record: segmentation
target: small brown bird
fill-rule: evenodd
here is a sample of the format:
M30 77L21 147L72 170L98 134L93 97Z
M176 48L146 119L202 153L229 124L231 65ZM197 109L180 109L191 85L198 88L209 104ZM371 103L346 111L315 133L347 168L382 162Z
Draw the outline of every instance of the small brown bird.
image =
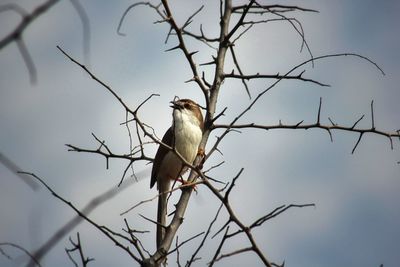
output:
M189 99L182 99L170 102L173 109L172 118L173 116L172 125L163 136L162 142L176 150L188 163L193 163L198 152L198 148L202 138L204 123L201 111L197 103ZM177 155L172 151L160 145L156 154L153 165L151 176L150 189L157 181L157 188L160 194L158 198L158 206L157 221L160 225L157 225L157 248L160 247L165 234L165 229L161 225L166 226L167 208L167 200L168 192L171 188L171 183L179 178L187 169Z

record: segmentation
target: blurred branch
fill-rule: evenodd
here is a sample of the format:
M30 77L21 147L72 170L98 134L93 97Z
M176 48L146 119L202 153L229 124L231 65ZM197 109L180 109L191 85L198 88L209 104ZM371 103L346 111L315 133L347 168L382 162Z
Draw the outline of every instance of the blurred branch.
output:
M0 151L0 163L1 163L15 175L19 178L25 183L33 190L36 191L39 187L37 183L31 179L29 179L25 176L20 174L20 173L22 170L20 167L7 157L3 154Z
M59 0L48 0L34 8L32 12L30 13L17 4L10 4L0 5L0 12L13 11L21 16L21 21L13 30L0 40L0 50L15 41L21 54L29 74L31 84L36 84L37 80L37 71L31 56L23 38L23 34L30 24L35 21L59 2ZM90 37L90 30L89 19L84 9L78 0L69 0L78 14L82 22L83 32L83 49L87 64L89 63Z
M37 73L31 56L28 50L22 37L23 33L30 24L56 4L60 0L49 0L36 7L31 13L27 13L23 8L16 4L11 4L0 6L0 12L11 10L19 14L22 18L20 22L10 33L0 40L0 50L12 42L15 41L21 54L29 73L31 84L35 84L37 80Z
M85 59L85 64L90 65L90 43L91 39L90 22L89 18L85 10L79 1L80 0L69 0L76 11L81 21L83 32L82 30L83 44L83 51Z
M155 11L156 11L159 16L164 20L165 20L165 16L164 15L161 11L160 9L161 3L157 5L153 5L152 3L142 1L144 2L138 2L131 5L127 8L125 10L119 21L117 29L117 34L121 36L126 36L126 34L121 31L122 26L126 16L128 15L128 13L136 7L141 6L147 6L151 8Z
M60 0L49 0L38 6L29 14L25 11L19 6L15 4L8 5L4 6L0 6L0 11L13 10L20 14L23 18L16 28L10 33L0 40L0 49L4 48L5 46L14 41L20 39L23 33L30 24L56 4Z
M16 248L19 250L20 250L26 254L27 255L28 255L32 262L34 264L40 267L41 267L41 265L38 259L28 251L24 248L23 247L13 243L7 242L0 242L0 251L2 254L9 258L11 258L9 255L5 254L5 253L1 248L3 246L8 246Z
M33 257L39 261L61 240L70 232L86 218L79 215L82 214L88 216L98 207L122 192L133 184L136 180L130 179L119 187L113 187L90 200L76 216L69 221L52 235L41 247L36 250ZM34 174L23 172L19 172L22 174L32 176L37 179ZM29 266L33 266L34 262L31 262ZM138 176L143 175L139 173Z
M131 257L133 259L140 264L142 263L142 259L137 256L132 252L128 246L126 246L115 238L114 232L104 226L100 225L91 219L85 214L85 210L80 210L74 205L72 203L61 196L56 192L43 180L39 177L32 173L22 172L23 174L30 175L38 181L56 198L68 206L77 213L77 215L86 221L101 232L117 246L129 254ZM110 195L114 195L112 192ZM129 240L127 237L125 240ZM118 235L120 237L122 236ZM90 207L93 208L95 207ZM36 257L36 252L35 255Z

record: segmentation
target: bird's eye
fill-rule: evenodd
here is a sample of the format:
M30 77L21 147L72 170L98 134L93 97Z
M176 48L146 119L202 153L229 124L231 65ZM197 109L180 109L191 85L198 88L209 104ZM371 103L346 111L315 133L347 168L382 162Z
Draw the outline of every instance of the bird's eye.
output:
M191 107L189 103L185 103L184 106L185 109L190 109Z

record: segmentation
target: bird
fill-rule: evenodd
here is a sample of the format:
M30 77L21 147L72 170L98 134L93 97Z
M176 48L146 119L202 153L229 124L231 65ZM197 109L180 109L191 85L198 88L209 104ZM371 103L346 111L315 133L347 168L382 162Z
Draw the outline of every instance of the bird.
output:
M178 99L170 102L172 110L172 126L167 130L162 139L162 143L166 144L179 153L188 163L192 164L199 152L199 145L203 136L204 123L202 113L198 104L192 100L188 99ZM157 188L159 193L158 198L158 202L156 239L157 249L159 249L164 238L167 214L167 199L168 193L171 189L171 184L177 180L183 181L180 176L188 169L175 152L159 144L154 160L151 174L150 189L157 183Z

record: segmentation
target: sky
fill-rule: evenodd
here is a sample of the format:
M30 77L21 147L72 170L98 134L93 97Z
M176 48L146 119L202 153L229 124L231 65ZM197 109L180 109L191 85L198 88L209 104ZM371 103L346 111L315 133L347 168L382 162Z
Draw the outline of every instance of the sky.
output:
M126 166L124 161L110 160L108 170L105 159L98 155L69 152L65 144L95 149L98 145L92 137L92 133L104 140L115 153L129 153L129 138L126 127L120 125L125 119L125 111L109 93L57 50L58 45L80 62L87 63L93 73L117 92L128 105L134 108L152 93L161 94L145 105L139 114L143 121L153 126L157 135L161 136L171 123L169 103L175 96L192 99L204 105L202 94L194 83L185 83L192 75L181 51L164 52L177 44L174 37L164 43L169 28L165 25L152 23L158 19L152 10L140 7L128 14L121 29L127 36L117 36L116 29L122 14L132 1L89 1L81 1L90 19L90 52L85 58L82 42L83 30L79 17L69 1L62 1L29 26L23 37L37 69L37 83L33 85L15 42L0 50L0 152L24 171L35 173L57 192L80 208L84 207L92 198L117 185ZM355 152L350 154L359 136L354 133L334 131L332 143L327 132L318 129L302 130L276 130L266 131L250 129L229 134L220 145L221 154L216 153L205 163L205 169L223 161L223 165L211 172L211 176L228 183L244 167L243 172L232 192L231 204L244 223L249 224L280 205L314 203L315 207L290 210L253 231L260 248L271 261L289 266L398 266L400 242L400 163L400 141L393 139L393 151L387 138L369 133L363 137ZM315 122L320 98L322 98L321 123L330 124L329 119L344 126L350 126L364 114L364 119L357 125L367 128L371 126L370 103L374 101L375 127L392 133L400 128L400 51L400 37L398 33L400 2L393 0L381 1L363 0L305 1L279 1L279 3L317 9L319 13L292 13L302 24L307 41L314 56L339 53L355 53L368 57L383 69L385 76L372 64L355 56L320 60L304 67L305 76L332 85L324 87L298 81L284 81L263 96L254 108L239 121L271 125L280 122L290 124ZM33 190L22 179L0 163L0 242L13 242L33 252L75 215L70 208L56 199L44 188ZM310 57L307 50L300 51L301 40L288 22L276 22L255 27L236 43L236 53L245 73L281 74ZM146 204L123 216L119 214L142 200L155 196L157 191L149 189L151 165L137 164L135 168L139 180L92 212L91 218L117 231L124 227L124 217L139 230L153 231L142 236L143 244L153 252L155 244L154 225L142 219L139 214L155 219L156 201ZM98 231L86 223L81 223L56 245L43 260L43 266L72 266L63 248L71 246L68 240L79 232L87 256L95 258L92 266L133 266L130 257L116 247ZM206 230L220 203L205 187L199 186L198 193L192 196L184 223L178 233L180 241ZM201 23L205 33L215 36L218 31L218 5L212 1L171 1L171 9L180 25L204 3L204 8L189 28L198 33ZM227 108L226 115L220 118L220 123L229 123L251 102L240 82L228 80L222 85L217 111ZM220 261L218 266L262 266L258 258L251 252ZM186 38L191 51L199 51L194 57L198 64L209 61L216 52L203 44ZM19 23L17 14L3 11L0 15L0 39ZM18 250L2 248L15 260L0 255L0 266L22 266L26 260ZM221 238L217 237L207 242L197 266L204 266L211 258ZM250 91L253 98L274 81L249 81ZM199 243L199 238L180 250L181 261L185 262ZM223 254L247 245L243 237L227 242ZM29 10L43 1L4 1L0 4L14 2ZM227 215L224 211L212 232L224 225ZM210 80L214 69L206 66L200 68ZM156 145L148 147L148 156L155 156ZM228 58L225 70L229 73L234 66ZM176 266L176 259L173 255L169 261L170 266ZM207 148L215 141L216 131L210 138Z

